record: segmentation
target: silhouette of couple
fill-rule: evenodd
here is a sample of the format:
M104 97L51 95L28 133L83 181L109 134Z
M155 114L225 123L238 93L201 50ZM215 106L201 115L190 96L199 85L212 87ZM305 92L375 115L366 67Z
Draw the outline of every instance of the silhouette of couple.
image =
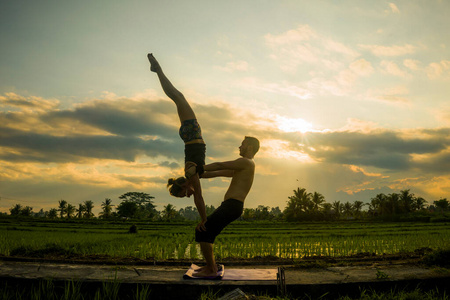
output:
M256 138L246 136L239 147L239 153L241 157L235 160L205 164L206 145L203 139L200 126L193 110L182 93L176 89L165 75L159 63L152 54L148 54L148 58L151 65L150 70L157 74L161 85L166 95L175 103L181 124L179 132L181 138L185 144L185 176L168 180L169 191L172 196L179 197L188 197L192 195L201 219L200 223L195 227L195 239L200 245L201 250L206 262L205 266L199 269L193 275L197 277L215 277L218 270L213 253L213 245L216 237L227 225L241 216L245 199L250 190L254 179L255 165L253 158L259 149L259 142ZM221 204L211 215L207 216L201 187L200 178L213 178L215 177L228 177L232 178L228 189Z

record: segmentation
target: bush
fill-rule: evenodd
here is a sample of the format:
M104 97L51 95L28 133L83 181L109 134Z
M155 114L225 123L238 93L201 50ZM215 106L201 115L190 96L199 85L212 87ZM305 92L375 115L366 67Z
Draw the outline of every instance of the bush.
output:
M446 250L439 250L432 253L424 257L423 262L428 265L438 266L448 268L450 267L450 249Z
M430 219L430 222L435 223L446 222L450 222L450 219L444 216L442 217L435 217Z
M48 243L43 248L39 249L35 249L30 246L20 246L11 250L10 254L11 256L32 257L38 257L38 258L58 256L69 256L73 254L73 250L64 248L58 245L53 243Z
M128 233L135 234L136 234L138 230L137 231L137 227L134 223L129 229Z

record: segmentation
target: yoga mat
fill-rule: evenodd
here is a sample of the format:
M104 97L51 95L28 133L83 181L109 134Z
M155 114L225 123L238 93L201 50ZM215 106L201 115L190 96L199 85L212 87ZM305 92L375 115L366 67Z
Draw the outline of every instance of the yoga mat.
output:
M193 276L195 270L199 269L200 267L194 264L191 264L190 268L187 271L183 276L184 279L188 279L207 280L220 280L223 278L224 274L224 266L222 265L218 265L219 269L216 275L217 276L207 277L197 277Z
M277 275L278 269L228 269L227 267L227 271L222 280L237 281L277 281Z
M194 277L193 274L195 270L199 268L199 266L192 264L183 277L185 279L202 279L217 280L240 281L276 281L277 277L278 269L228 269L227 267L226 273L223 265L219 265L221 268L216 276L212 277L202 278Z

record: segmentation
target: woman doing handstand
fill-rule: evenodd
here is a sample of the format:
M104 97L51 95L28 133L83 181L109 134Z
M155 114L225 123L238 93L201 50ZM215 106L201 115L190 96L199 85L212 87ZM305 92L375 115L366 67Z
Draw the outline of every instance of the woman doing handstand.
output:
M206 146L201 133L201 129L194 112L182 93L175 88L163 72L161 67L158 62L150 52L148 58L151 65L150 70L157 74L162 87L165 93L176 105L178 114L181 124L179 132L180 136L185 144L185 171L191 167L196 165L201 166L205 165L205 160ZM197 230L202 231L206 230L204 224L207 220L205 204L202 195L201 186L198 173L187 177L182 177L169 179L168 184L170 194L176 197L182 197L194 195L194 202L200 215L202 221L197 226Z

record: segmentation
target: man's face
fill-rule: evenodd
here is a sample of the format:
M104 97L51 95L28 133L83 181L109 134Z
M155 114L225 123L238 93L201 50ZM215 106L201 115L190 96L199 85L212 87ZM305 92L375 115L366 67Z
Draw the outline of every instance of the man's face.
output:
M244 156L247 150L248 146L248 142L245 138L242 142L240 147L239 148L239 152L240 156Z

